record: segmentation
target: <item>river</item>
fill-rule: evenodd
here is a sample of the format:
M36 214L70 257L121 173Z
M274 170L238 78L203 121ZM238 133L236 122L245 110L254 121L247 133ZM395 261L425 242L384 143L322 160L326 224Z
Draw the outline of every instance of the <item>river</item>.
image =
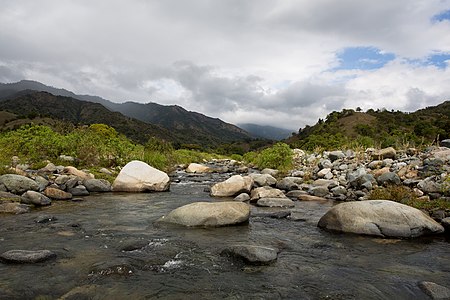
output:
M443 236L410 240L395 240L326 232L316 227L319 218L332 206L332 202L297 202L290 220L257 216L259 212L277 210L253 207L249 223L239 226L216 228L185 228L156 222L159 218L175 208L196 201L222 201L210 198L204 190L210 183L183 180L172 184L170 192L137 194L110 193L87 196L80 202L54 201L52 205L21 215L0 215L0 252L16 249L33 250L48 249L57 253L57 259L30 265L0 264L0 299L56 299L71 291L71 299L429 299L416 284L421 280L431 281L446 286L450 281L450 242ZM280 250L277 262L263 266L251 266L222 255L221 251L231 244L248 244L274 247ZM37 223L37 218L52 217L51 222Z

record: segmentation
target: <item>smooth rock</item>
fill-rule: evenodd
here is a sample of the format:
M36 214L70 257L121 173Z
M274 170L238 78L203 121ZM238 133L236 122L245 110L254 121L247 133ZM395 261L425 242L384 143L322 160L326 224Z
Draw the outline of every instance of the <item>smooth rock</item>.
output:
M275 177L279 172L278 170L267 168L266 168L262 170L261 173L262 174L269 174Z
M290 199L286 197L287 198L261 198L257 201L256 205L258 206L265 207L294 207L295 205L295 203Z
M309 191L310 194L314 196L320 197L324 197L329 194L329 191L327 187L323 186L314 186L316 187L311 187L311 189Z
M187 226L197 226L214 227L240 224L248 221L250 214L250 207L247 203L233 201L231 202L195 202L178 208L172 211L166 216L161 218L160 221L172 223Z
M421 281L418 285L424 293L428 295L431 299L436 300L446 300L450 299L450 289L446 287L437 284L433 282Z
M209 167L201 164L196 163L192 163L186 168L186 172L189 173L208 173L212 171Z
M0 184L3 184L9 192L16 194L21 194L29 190L38 191L39 189L39 185L33 180L27 177L19 175L13 174L6 174L0 176Z
M331 152L330 152L328 156L331 161L333 162L339 159L345 158L346 155L341 151L333 151Z
M422 191L426 193L437 193L441 192L442 188L441 184L437 183L432 177L430 177L420 181L417 185L417 187Z
M252 264L268 264L276 260L278 254L276 249L268 247L249 245L233 245L222 251L222 255L228 255L242 259L247 263Z
M440 143L441 146L444 147L450 148L450 139L444 139L446 140L442 140Z
M322 197L315 196L306 194L307 195L299 195L297 199L301 201L328 201L328 200Z
M445 228L446 232L450 232L450 217L445 217L447 218L443 218L441 221L442 226Z
M20 202L21 198L21 196L11 193L4 191L0 191L0 203L3 202Z
M439 224L423 212L412 207L388 200L369 200L365 201L348 202L339 204L330 209L319 221L318 226L327 230L385 237L408 238L421 236L422 235L443 233L444 228Z
M68 191L73 196L86 196L90 194L89 192L84 185L78 185L72 188L69 188Z
M250 196L246 193L242 193L240 194L233 199L234 201L238 201L243 202L248 201L250 200Z
M249 193L252 187L253 183L253 179L248 176L235 175L222 182L217 183L211 187L211 191L210 195L214 197L232 197L244 192L245 193Z
M388 147L383 149L375 151L372 155L372 158L375 159L383 159L390 158L395 159L396 155L396 151L395 149L391 147Z
M250 176L254 181L255 185L259 187L266 186L272 186L276 184L277 182L277 181L272 175L268 174L262 174L252 173L247 176Z
M113 174L109 169L105 168L102 168L98 171L101 173L108 175L113 175Z
M113 184L112 191L133 192L163 191L170 190L170 181L169 177L166 173L152 167L141 161L132 161L125 165L116 178Z
M284 178L277 182L276 187L279 189L287 191L296 190L300 189L299 188L299 185L303 183L303 179L302 179L298 177L284 177Z
M253 200L257 200L261 198L286 198L285 194L280 190L272 187L264 186L266 187L262 187L256 188L251 191L250 200L255 201Z
M17 202L0 202L0 213L20 214L26 213L30 212L30 208L28 205L19 203Z
M68 200L72 198L72 194L69 193L64 191L57 188L51 187L47 187L44 191L44 195L52 199L59 200Z
M23 250L10 250L0 255L0 260L6 263L35 263L40 262L51 259L56 257L55 253L49 250L37 250L33 251Z
M83 179L89 179L94 178L94 175L80 170L72 166L68 166L63 169L62 173L68 175L73 175L79 177Z
M293 199L297 199L300 195L307 195L309 194L305 191L301 190L295 190L291 191L290 190L287 194L286 192L286 197Z
M88 179L83 181L83 184L86 188L88 192L110 192L111 190L111 186L110 182L104 179Z
M46 196L38 192L34 191L26 191L21 197L21 203L28 204L32 204L38 206L44 206L51 205L51 200Z

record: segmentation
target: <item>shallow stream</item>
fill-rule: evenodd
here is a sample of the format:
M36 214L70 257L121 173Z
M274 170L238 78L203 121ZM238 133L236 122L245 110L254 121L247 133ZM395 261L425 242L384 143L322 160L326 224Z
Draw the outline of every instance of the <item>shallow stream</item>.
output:
M417 282L424 280L447 286L450 281L450 243L443 236L410 240L390 240L326 232L316 227L319 218L332 206L332 202L297 202L290 220L256 216L258 212L277 210L252 207L253 216L246 225L218 228L185 228L155 222L174 208L196 201L220 201L212 198L204 190L208 183L188 181L172 184L170 192L145 194L112 193L91 195L80 202L54 201L52 205L23 215L0 215L0 252L16 249L31 250L48 249L57 253L57 259L30 265L0 264L0 299L56 299L69 292L73 295L67 299L429 299L418 287ZM277 262L266 266L250 266L220 254L223 249L232 244L248 244L274 247L280 250ZM43 216L53 216L54 220L44 223L36 223L36 219Z

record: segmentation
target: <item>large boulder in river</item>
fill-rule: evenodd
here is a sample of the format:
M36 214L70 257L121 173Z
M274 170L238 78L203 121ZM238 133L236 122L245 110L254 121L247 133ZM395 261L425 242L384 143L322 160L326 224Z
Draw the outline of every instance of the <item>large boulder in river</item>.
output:
M232 225L239 224L248 221L250 214L250 206L245 203L232 201L234 202L218 202L214 203L208 202L195 202L178 208L172 211L166 216L161 218L160 221L168 222L186 226L203 226L212 227Z
M201 164L195 163L191 163L186 169L185 171L188 173L196 173L200 174L203 173L207 173L211 172L211 168L210 168L207 166Z
M27 177L19 175L13 174L6 174L1 176L0 177L0 185L4 185L9 192L16 194L21 194L29 190L38 191L39 189L39 185L33 180Z
M406 238L417 237L422 235L442 233L445 229L439 224L423 212L415 208L395 202L387 200L370 200L366 201L349 202L338 204L328 211L319 221L318 226L327 230L385 237Z
M112 188L113 191L134 192L169 191L170 183L169 176L164 172L152 167L141 161L132 161L124 166L114 181Z
M222 182L216 184L211 187L211 196L218 197L230 197L238 195L243 192L248 193L251 189L253 184L253 180L251 177L247 176L244 177L240 175L235 175Z

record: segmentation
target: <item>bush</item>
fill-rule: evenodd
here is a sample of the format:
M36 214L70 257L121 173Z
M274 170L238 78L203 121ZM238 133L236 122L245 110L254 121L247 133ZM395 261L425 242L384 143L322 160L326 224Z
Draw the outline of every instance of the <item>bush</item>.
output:
M261 168L268 168L277 169L281 171L287 171L292 167L293 161L292 155L292 151L288 145L284 143L278 143L273 146L265 149L260 152L257 156L255 160L256 164Z

